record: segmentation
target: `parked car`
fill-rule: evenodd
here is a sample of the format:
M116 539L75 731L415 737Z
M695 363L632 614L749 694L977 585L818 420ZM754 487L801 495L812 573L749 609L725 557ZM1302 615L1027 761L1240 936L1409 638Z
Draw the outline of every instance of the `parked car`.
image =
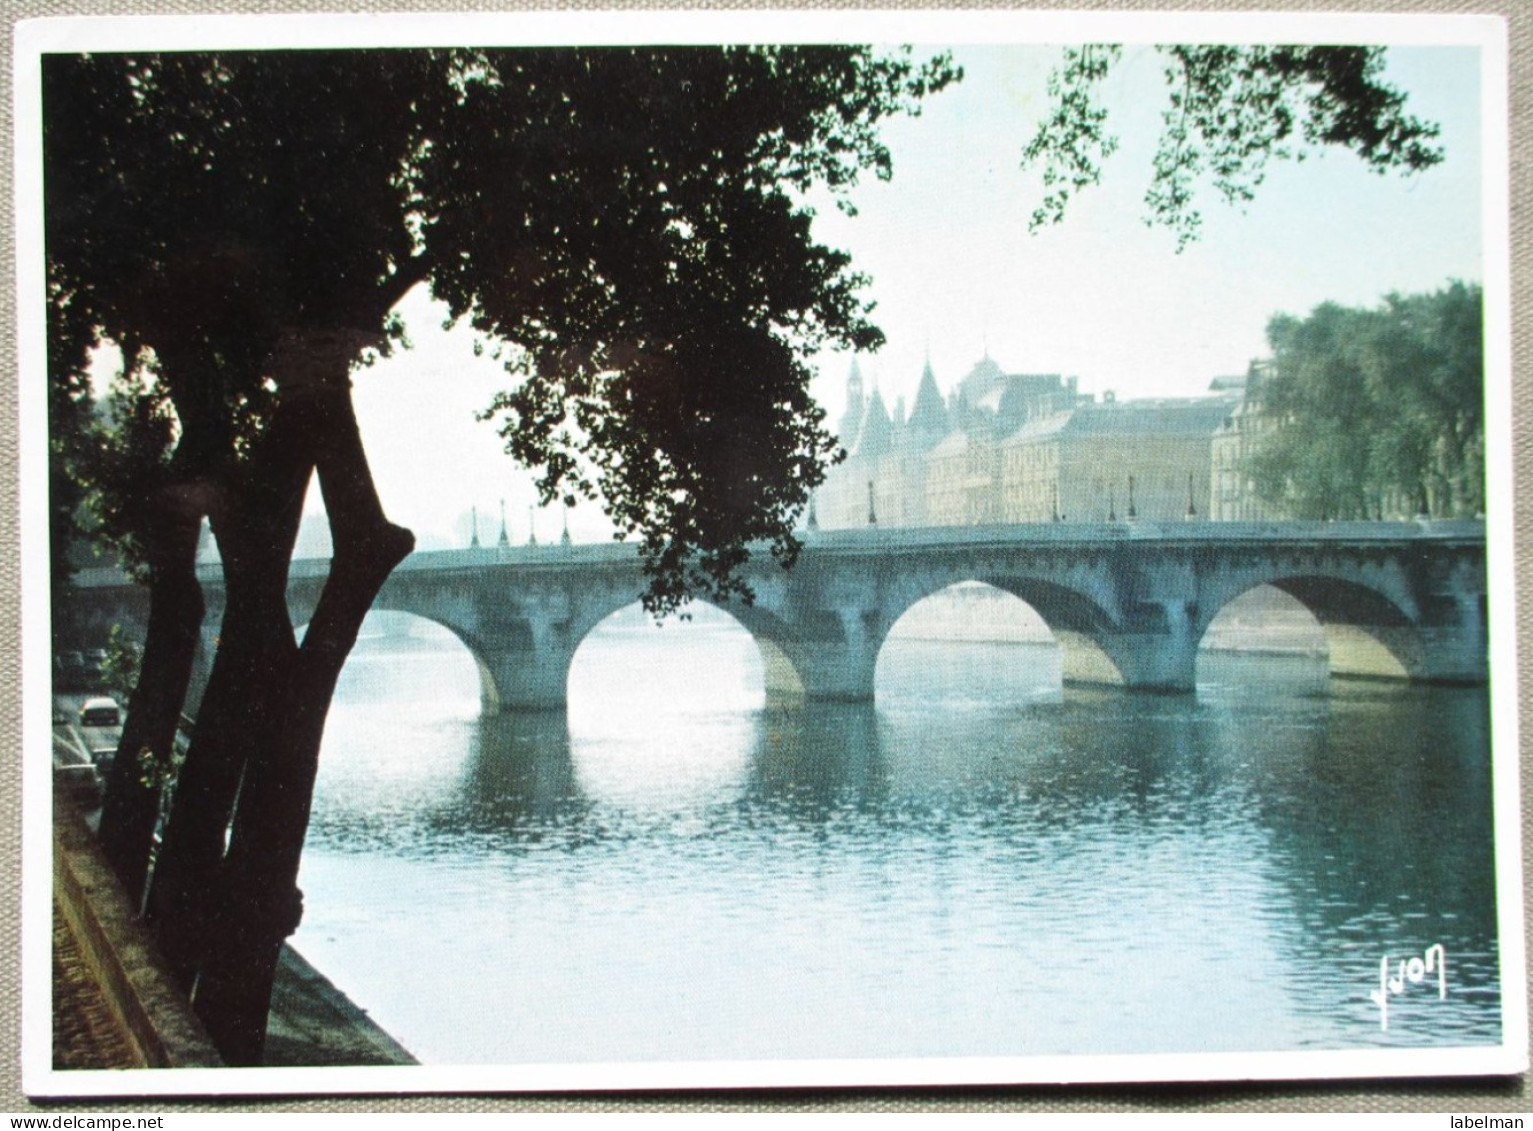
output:
M85 686L87 675L85 658L80 651L65 651L55 656L55 679L58 687L62 689L77 689Z
M113 765L120 740L120 731L114 731L106 737L87 741L90 755L94 763L104 778L109 775Z
M122 725L121 711L116 701L108 697L94 697L86 700L80 709L79 724L84 727L116 727Z
M55 740L52 759L55 788L65 792L88 805L100 804L103 792L103 782L98 768L85 753L64 740Z

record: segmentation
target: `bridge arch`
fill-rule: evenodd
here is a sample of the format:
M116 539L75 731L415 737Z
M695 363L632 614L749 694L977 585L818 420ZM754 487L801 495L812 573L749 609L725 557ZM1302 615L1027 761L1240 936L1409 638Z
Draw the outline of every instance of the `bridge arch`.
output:
M486 637L472 618L454 614L454 610L438 602L423 602L386 591L374 602L371 611L401 613L417 617L447 631L461 643L473 660L479 681L481 711L486 714L498 714L503 707L504 688L496 670L495 655L507 642ZM507 635L513 640L517 635L514 626L508 626Z
M484 661L471 639L467 639L461 630L452 624L410 609L391 608L374 604L364 618L356 646L352 649L340 678L344 685L355 672L348 670L357 660L369 657L365 649L369 639L382 635L404 637L417 635L411 622L419 622L436 631L425 636L437 635L438 639L451 638L471 663L478 678L478 687L482 705L490 677ZM292 614L295 634L301 642L313 609L299 606Z
M1245 584L1230 587L1200 611L1205 615L1199 631L1200 643L1208 640L1208 631L1220 613L1266 586L1294 600L1313 617L1323 634L1330 674L1379 678L1424 678L1430 675L1425 641L1414 612L1402 607L1411 595L1355 579L1315 571L1247 579Z
M740 796L761 740L762 708L767 699L765 652L731 607L696 600L686 607L687 618L668 618L659 624L635 600L599 621L581 640L569 668L565 732L573 778L582 796L595 801L613 801L630 810L671 811L678 802L704 805Z
M568 698L573 726L577 714L590 716L593 700L603 707L622 699L624 708L668 715L684 713L698 702L710 709L757 709L769 695L770 646L743 624L735 608L699 600L688 605L681 614L658 623L636 600L606 616L583 636L572 658L568 680ZM641 702L629 697L638 690Z
M436 580L398 573L387 583L372 607L414 614L448 629L469 649L479 670L482 713L493 716L504 711L561 709L565 706L569 666L581 639L606 616L632 601L631 593L608 584L585 587L577 595L561 585L486 585L476 570Z
M480 671L482 712L491 715L512 710L553 710L567 707L570 671L579 650L592 631L614 615L637 605L632 581L621 576L604 585L538 590L500 591L470 584L460 587L393 585L386 587L373 608L412 613L448 629L469 649ZM802 696L804 688L791 630L767 610L731 604L719 607L750 633L760 650L768 696Z
M1113 615L1096 597L1082 588L1052 578L1012 572L986 571L967 576L920 575L906 579L888 601L888 614L880 648L896 624L921 602L960 586L977 585L1012 596L1036 616L1060 651L1063 683L1119 685L1125 683L1125 658L1118 647Z
M911 604L890 627L879 650L875 676L875 696L986 703L997 706L1015 706L1060 692L1063 646L1036 609L1015 595L983 582L957 582Z

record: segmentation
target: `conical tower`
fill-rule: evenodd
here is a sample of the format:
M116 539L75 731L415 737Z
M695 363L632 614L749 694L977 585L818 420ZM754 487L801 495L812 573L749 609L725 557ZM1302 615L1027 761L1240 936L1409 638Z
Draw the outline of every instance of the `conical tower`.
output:
M907 426L907 433L920 448L928 449L936 445L952 428L947 408L937 387L933 371L928 357L924 366L915 401Z
M847 380L847 394L846 407L837 427L837 435L843 447L849 452L855 449L858 442L860 426L866 410L863 379L858 360L855 356L852 360Z
M875 387L869 399L858 433L857 443L851 454L858 459L876 458L888 453L893 447L893 425L880 391Z

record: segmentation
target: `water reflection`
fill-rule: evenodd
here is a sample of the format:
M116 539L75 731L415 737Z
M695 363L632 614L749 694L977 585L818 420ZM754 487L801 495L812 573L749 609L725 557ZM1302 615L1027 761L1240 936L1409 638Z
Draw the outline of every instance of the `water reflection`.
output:
M1410 688L1380 684L1338 684L1323 722L1295 741L1270 742L1262 750L1261 774L1254 791L1261 823L1273 832L1270 882L1284 892L1290 951L1307 955L1323 939L1331 963L1350 972L1357 990L1345 1013L1377 1023L1378 1013L1363 991L1376 985L1380 957L1441 944L1449 953L1453 992L1446 1003L1418 999L1396 1007L1391 1031L1376 1035L1380 1043L1413 1044L1484 1041L1499 1032L1492 1010L1498 983L1487 697L1479 691ZM1335 1013L1310 998L1300 1007L1335 1028Z
M466 851L526 851L535 846L559 844L570 848L596 833L589 825L594 803L584 795L571 757L568 720L564 712L547 711L485 717L476 721L469 735L468 756L457 784L444 805L429 810L428 820L435 836Z
M433 664L404 665L420 696L392 714L375 697L341 701L331 721L303 880L310 908L298 945L421 1057L440 1062L744 1057L978 1055L1439 1045L1495 1041L1498 1029L1487 704L1484 692L1324 682L1324 660L1238 658L1201 663L1197 698L1058 688L1028 645L903 642L880 661L880 704L765 707L753 643L716 624L678 661L654 634L619 627L579 661L570 712L477 718L450 689L435 708L421 687ZM1449 955L1450 999L1397 1000L1387 1034L1368 998L1382 954L1416 953L1437 942ZM648 687L633 675L676 664Z
M743 819L758 822L774 817L802 826L822 826L851 814L882 811L887 808L890 790L889 772L883 756L877 714L871 704L805 703L801 708L763 712L759 722L747 782L739 808Z

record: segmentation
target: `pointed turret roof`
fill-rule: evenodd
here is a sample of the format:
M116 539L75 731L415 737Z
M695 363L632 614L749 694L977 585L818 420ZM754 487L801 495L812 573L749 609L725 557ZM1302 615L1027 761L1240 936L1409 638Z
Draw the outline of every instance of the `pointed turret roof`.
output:
M858 458L875 458L888 453L892 449L893 425L881 394L876 385L867 403L867 408L860 426L857 445L852 455Z
M837 428L837 436L844 448L849 452L856 448L860 425L866 410L866 403L863 393L863 380L858 360L854 355L847 379L847 399L846 406Z
M909 418L907 431L917 437L921 447L931 447L950 431L950 421L946 406L936 384L929 359L924 366L914 405Z

